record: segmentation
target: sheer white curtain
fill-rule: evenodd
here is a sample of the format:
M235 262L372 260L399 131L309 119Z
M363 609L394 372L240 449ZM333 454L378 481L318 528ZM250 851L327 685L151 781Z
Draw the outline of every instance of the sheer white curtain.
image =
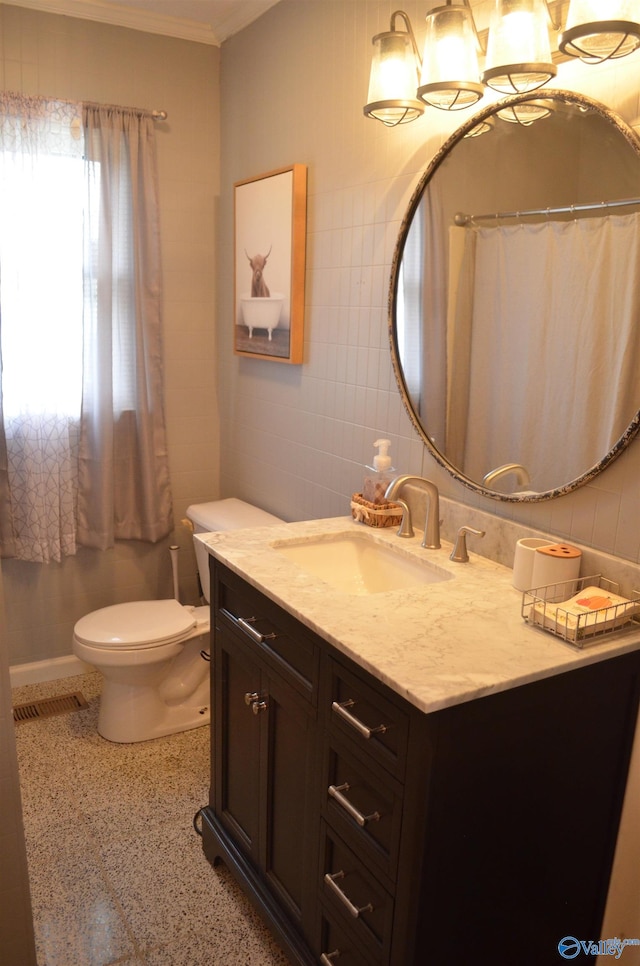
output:
M152 119L142 112L116 108L96 108L7 93L0 94L0 318L2 361L0 448L0 552L26 560L48 562L75 552L77 544L106 548L117 538L161 539L173 526L162 395L161 287L156 165Z
M6 441L4 487L5 549L22 559L47 562L76 551L75 502L77 467L77 439L81 397L82 297L82 135L80 106L3 92L0 96L0 274L2 349L2 403Z
M468 426L463 466L465 473L479 480L490 470L507 462L521 463L531 471L531 488L542 492L569 481L594 466L626 428L637 408L637 374L640 369L640 343L637 337L640 298L640 214L631 214L473 230L468 270L473 273L472 343L470 348Z

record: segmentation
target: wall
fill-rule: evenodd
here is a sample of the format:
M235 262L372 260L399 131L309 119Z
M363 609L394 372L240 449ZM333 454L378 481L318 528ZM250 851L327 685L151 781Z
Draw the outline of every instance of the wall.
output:
M0 814L2 818L2 828L0 832L0 861L2 868L2 875L0 879L0 945L3 961L28 966L36 966L36 961L21 803L8 665L5 639L6 629L2 575L0 572Z
M0 8L0 83L6 89L71 99L100 101L168 111L168 122L157 124L165 301L164 322L166 408L177 532L157 546L128 541L105 553L84 549L61 564L40 565L10 560L2 561L6 595L10 664L16 665L70 654L73 624L83 613L115 602L172 595L169 543L181 545L181 587L184 601L196 598L195 561L190 534L180 524L188 504L214 498L218 491L218 426L215 384L215 226L219 179L219 83L219 50L214 47L2 4Z
M220 493L244 497L290 520L348 513L349 494L361 487L362 465L370 459L373 440L382 434L391 437L396 467L433 477L443 493L466 504L634 561L640 560L640 536L637 511L640 447L638 441L592 484L558 500L515 508L475 496L437 466L414 433L400 401L389 358L386 301L392 254L402 215L419 175L460 118L431 109L415 123L390 130L363 117L372 35L388 28L393 3L356 0L320 3L284 0L223 46L218 82L218 50L207 46L0 4L0 81L6 89L168 109L168 122L158 126L166 296L165 326L167 410L177 529L170 541L182 545L182 597L193 600L195 567L188 533L179 525L188 504L218 495L218 426L221 436ZM235 358L232 353L233 267L231 246L233 182L297 161L309 167L305 364L297 366ZM105 554L84 550L61 565L42 566L4 560L10 662L16 664L69 654L72 625L83 612L112 602L171 594L169 557L164 543L156 548L128 542ZM615 108L630 122L638 116L638 54L609 68L561 67L556 86L578 88ZM424 4L411 0L404 5L422 40ZM217 348L213 326L217 279ZM218 253L213 236L216 224L220 228ZM474 4L481 16L488 4Z
M552 502L515 506L476 496L442 471L417 438L400 401L389 357L386 304L392 254L403 213L419 176L448 135L467 115L430 110L417 122L391 129L364 117L372 35L387 29L395 3L359 0L318 3L284 0L223 46L221 66L222 156L218 321L222 451L221 484L224 495L237 494L291 520L349 513L349 495L362 487L362 465L370 460L374 439L389 436L396 467L428 476L451 498L544 531L636 561L640 560L639 491L640 439L590 485ZM305 350L304 365L296 367L232 356L233 272L231 245L233 182L294 162L308 164L308 221ZM640 53L609 67L561 65L554 86L580 90L616 109L629 123L638 117ZM421 46L426 3L405 2ZM489 3L474 3L482 30Z

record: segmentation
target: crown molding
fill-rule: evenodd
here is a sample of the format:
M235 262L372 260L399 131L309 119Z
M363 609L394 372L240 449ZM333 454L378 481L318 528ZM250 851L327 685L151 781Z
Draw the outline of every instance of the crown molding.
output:
M144 9L104 2L104 0L2 0L3 4L39 10L45 12L62 15L125 27L150 33L159 34L216 46L220 46L225 37L217 34L211 24L161 14Z

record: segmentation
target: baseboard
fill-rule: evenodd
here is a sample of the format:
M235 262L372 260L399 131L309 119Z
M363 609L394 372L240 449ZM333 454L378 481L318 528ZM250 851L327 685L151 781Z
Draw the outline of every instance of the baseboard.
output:
M64 656L10 667L10 679L11 687L15 687L44 682L86 673L94 669L73 655Z

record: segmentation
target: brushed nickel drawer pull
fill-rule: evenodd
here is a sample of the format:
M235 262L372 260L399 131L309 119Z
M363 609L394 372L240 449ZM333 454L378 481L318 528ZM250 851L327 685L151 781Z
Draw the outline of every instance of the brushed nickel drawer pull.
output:
M336 949L330 953L322 953L320 957L320 963L324 966L332 966L333 962L339 958L341 954L339 949Z
M344 782L342 785L336 786L332 784L328 786L328 792L329 796L334 798L337 802L355 821L361 827L365 827L369 821L379 821L381 816L377 811L366 817L350 803L343 793L350 791L350 785Z
M325 882L345 906L353 918L359 918L362 913L367 912L372 912L374 907L370 902L366 906L360 907L356 907L349 899L337 884L335 880L345 878L345 874L342 870L333 874L327 873L323 876Z
M383 724L371 729L346 709L355 706L353 699L348 699L341 703L334 701L332 703L332 710L345 720L349 724L365 739L369 739L375 734L386 732L387 727Z
M272 640L276 638L276 634L272 632L264 635L251 625L258 619L256 617L244 618L236 616L225 608L221 608L221 613L235 625L241 629L246 634L256 643L260 644L267 640Z

